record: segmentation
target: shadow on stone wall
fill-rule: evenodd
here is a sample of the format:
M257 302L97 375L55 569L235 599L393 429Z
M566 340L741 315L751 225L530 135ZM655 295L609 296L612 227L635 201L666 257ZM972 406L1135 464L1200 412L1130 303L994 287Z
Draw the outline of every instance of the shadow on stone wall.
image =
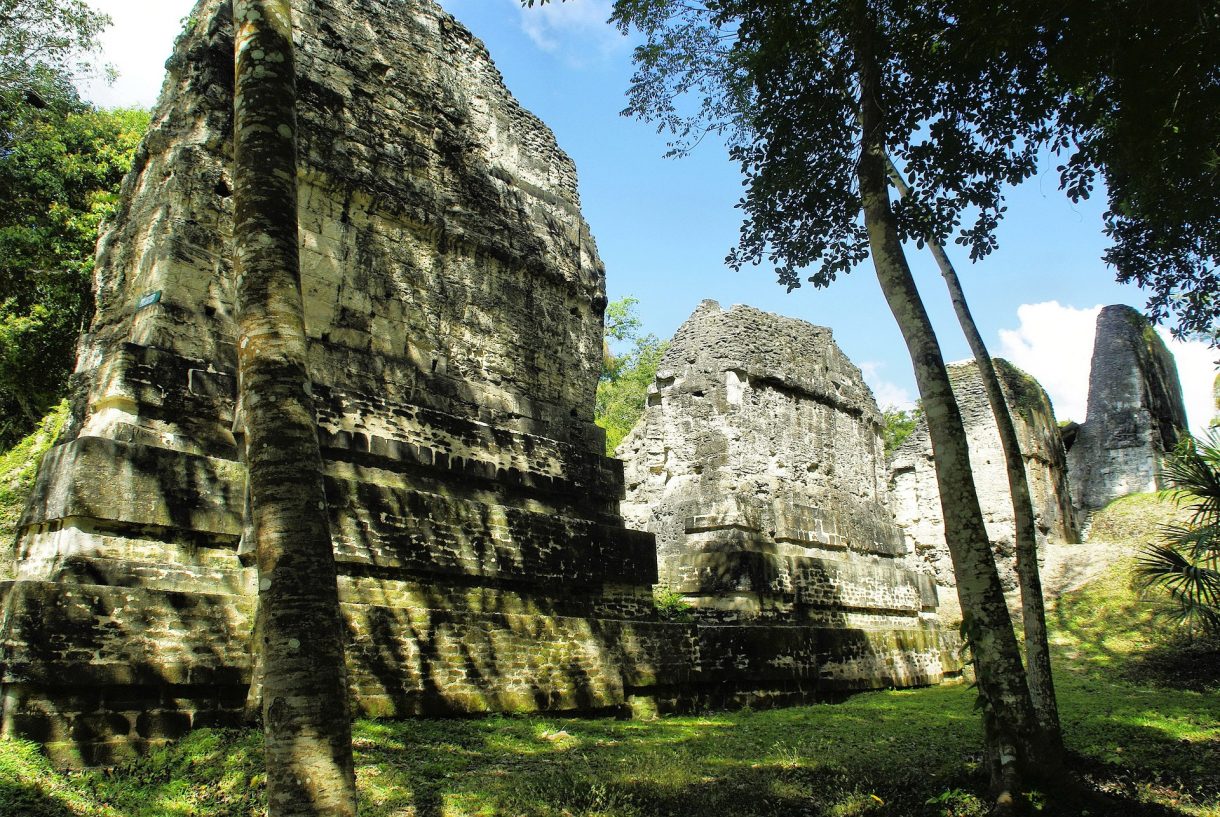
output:
M234 493L232 463L96 438L81 438L51 451L44 465L22 527L18 580L3 586L4 606L0 628L3 646L4 734L43 742L56 762L90 765L114 763L199 727L239 724L249 671L247 641L253 605L246 595L252 578L237 562L235 550L241 520L223 507Z

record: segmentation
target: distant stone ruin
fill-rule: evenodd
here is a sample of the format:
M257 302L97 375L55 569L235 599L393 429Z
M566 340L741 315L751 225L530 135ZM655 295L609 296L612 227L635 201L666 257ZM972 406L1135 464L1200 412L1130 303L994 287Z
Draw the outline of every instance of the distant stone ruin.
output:
M1097 510L1119 496L1161 489L1159 472L1165 454L1172 450L1180 436L1189 432L1177 369L1172 355L1145 317L1130 306L1114 305L1103 308L1098 317L1089 382L1087 417L1079 428L1068 455L1074 505L1083 511Z
M592 417L600 364L605 273L579 208L575 170L546 127L511 98L482 44L434 3L329 0L298 16L300 234L306 327L348 647L349 677L358 712L370 715L618 708L636 700L672 706L772 692L809 697L840 690L937 681L941 670L929 588L900 566L901 541L878 503L885 479L877 455L876 412L855 371L817 331L786 357L742 360L706 392L727 409L761 401L789 411L792 438L765 463L784 479L747 483L741 504L719 497L702 524L727 543L751 538L723 582L760 592L756 614L777 622L784 604L800 612L799 626L771 629L764 643L726 605L721 622L664 621L653 602L658 559L651 534L628 531L620 515L622 465L603 456L604 437ZM163 95L98 253L95 319L80 348L72 418L59 445L46 457L20 531L15 581L1 584L0 659L4 734L40 741L59 762L108 763L198 727L236 724L248 689L256 591L235 408L231 178L232 38L229 2L201 0L169 64ZM725 462L746 452L709 435L706 441ZM850 446L840 455L813 438L821 433ZM698 580L711 591L721 579L704 574Z
M849 681L862 673L893 685L937 681L943 674L935 615L937 599L930 577L910 569L908 549L890 511L879 411L858 370L838 348L829 330L741 305L723 311L715 301L704 301L677 332L661 362L644 416L617 450L626 463L627 498L621 509L628 524L656 534L661 583L693 606L697 621L738 625L725 633L759 653L793 654L787 665L795 682L824 642L849 639L860 645L831 671Z
M1035 379L1001 358L993 361L1017 431L1034 509L1038 545L1078 542L1078 526L1070 495L1065 451L1049 398ZM987 531L994 548L1002 584L1008 591L1016 588L1014 552L1015 528L1005 460L993 414L976 364L972 361L948 366L951 384L961 412L967 435L971 464ZM893 453L890 463L891 487L897 521L911 539L917 552L932 568L941 592L945 620L952 620L958 613L952 562L945 539L942 513L927 424L922 419L908 439Z

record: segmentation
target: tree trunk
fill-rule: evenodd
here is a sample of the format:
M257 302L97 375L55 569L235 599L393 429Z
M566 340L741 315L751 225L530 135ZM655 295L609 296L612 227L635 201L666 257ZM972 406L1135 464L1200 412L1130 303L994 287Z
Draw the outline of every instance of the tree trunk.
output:
M235 0L235 85L234 240L237 293L239 396L244 426L261 609L263 669L263 707L269 816L320 815L350 817L356 809L341 618L308 366L299 270L296 192L295 76L290 0Z
M872 42L872 27L864 1L857 4L859 41L856 45L860 88L860 120L863 144L858 167L858 180L873 261L880 285L908 346L929 429L947 539L953 563L966 633L973 656L983 708L991 784L999 813L1015 809L1025 765L1032 755L1034 717L1024 670L982 517L969 460L965 432L936 337L907 264L889 199L886 167L885 118L880 104L879 70Z
M1050 662L1044 602L1038 566L1035 515L1029 490L1024 461L1009 408L991 358L971 313L958 277L952 264L940 243L930 238L927 242L945 281L958 319L975 359L996 423L1005 459L1014 515L1016 568L1021 594L1026 663L1030 693L1039 730L1043 763L1056 764L1062 759L1063 743ZM909 187L887 155L887 170L900 196L909 195Z

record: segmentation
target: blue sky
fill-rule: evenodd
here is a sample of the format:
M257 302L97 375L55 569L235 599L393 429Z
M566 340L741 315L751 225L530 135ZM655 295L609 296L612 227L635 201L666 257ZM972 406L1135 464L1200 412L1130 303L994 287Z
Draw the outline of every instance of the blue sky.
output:
M725 306L741 302L831 327L841 348L861 367L881 404L905 404L916 396L909 358L868 263L823 291L807 286L788 294L766 267L733 272L722 261L738 235L740 176L719 145L706 142L691 158L663 159L667 140L649 125L619 116L631 72L631 43L606 23L611 0L577 0L526 10L515 0L442 0L441 4L485 42L512 93L554 130L560 144L575 160L580 177L583 209L606 265L609 297L634 296L646 330L668 338L702 299L713 298ZM994 355L1005 356L1040 379L1051 395L1060 418L1083 419L1093 321L1097 306L1121 302L1142 308L1145 298L1136 287L1118 285L1099 259L1105 244L1100 229L1101 201L1073 205L1058 191L1053 156L1042 174L1010 194L1008 217L999 230L1000 250L978 265L950 247L979 326ZM189 13L192 0L89 0L116 19L107 37L105 59L117 66L121 78L110 88L94 85L93 97L100 104L152 104L179 21ZM948 361L969 357L931 257L910 247L910 257ZM1210 396L1215 354L1198 344L1174 345L1193 427L1205 425L1212 415Z

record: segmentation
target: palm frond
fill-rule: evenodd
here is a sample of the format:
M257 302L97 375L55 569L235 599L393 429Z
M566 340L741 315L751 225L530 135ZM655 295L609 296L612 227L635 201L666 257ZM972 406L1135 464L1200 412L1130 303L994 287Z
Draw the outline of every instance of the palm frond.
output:
M1164 588L1173 604L1163 613L1180 624L1198 624L1207 631L1220 632L1220 572L1213 567L1198 563L1171 546L1153 545L1145 547L1137 561L1135 574L1139 585L1145 590L1156 587Z
M1143 591L1158 589L1167 595L1167 603L1161 614L1188 628L1193 635L1196 628L1220 635L1220 483L1220 429L1212 429L1204 439L1184 436L1164 463L1161 474L1168 486L1168 493L1192 512L1190 522L1184 525L1168 525L1161 528L1162 544L1146 546L1136 561L1135 578Z
M1200 441L1188 436L1182 438L1172 454L1167 457L1161 469L1161 479L1171 487L1167 490L1179 503L1183 503L1191 510L1196 524L1220 523L1220 433L1212 429L1204 440Z
M1213 560L1220 556L1220 522L1208 522L1197 526L1172 524L1160 526L1160 533L1163 541L1177 550L1186 553L1194 560Z

